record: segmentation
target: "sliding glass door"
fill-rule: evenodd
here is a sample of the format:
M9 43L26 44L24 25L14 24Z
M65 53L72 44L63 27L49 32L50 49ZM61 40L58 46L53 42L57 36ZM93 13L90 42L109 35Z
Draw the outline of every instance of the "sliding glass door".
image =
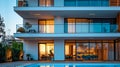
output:
M109 6L109 0L64 0L64 6L70 6L74 7L77 6L85 6L83 7L88 6L86 7L91 6Z
M39 46L39 60L52 60L52 59L54 56L54 44L52 43L40 43Z
M40 33L54 33L54 20L39 20L39 29Z
M76 49L75 51L76 48L75 43L66 43L65 46L65 59L68 60L75 60L76 56Z
M49 6L53 6L54 4L54 0L39 0L39 6L48 7Z
M75 42L67 43L65 45L65 56L67 60L71 58L67 58L67 56L73 56L71 57L75 56L76 58L76 60L81 61L111 61L115 60L115 53L114 48L115 48L113 40L112 42L106 41L105 43L104 41L98 42L92 41L94 42L89 41L83 42L85 41L81 42L83 41L79 42ZM120 53L119 49L116 49L116 53L117 51L116 55L119 60L119 53ZM74 47L69 45L71 44L73 44L75 45L73 46L77 48L72 48L70 47ZM77 51L73 53L75 54L72 54L74 50L75 51ZM117 45L118 47L120 46L118 45Z
M89 43L76 43L76 50L77 48L76 55L76 59L78 60L80 60L89 59L84 57L88 55L89 55Z

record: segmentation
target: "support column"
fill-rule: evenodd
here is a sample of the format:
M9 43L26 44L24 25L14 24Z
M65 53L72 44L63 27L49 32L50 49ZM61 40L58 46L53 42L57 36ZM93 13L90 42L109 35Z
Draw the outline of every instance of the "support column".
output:
M55 33L61 34L62 33L64 33L64 18L62 17L56 17L55 16L54 21L55 29L54 27Z
M34 41L30 40L24 40L23 44L24 56L23 58L25 59L23 60L27 60L26 54L30 54L31 56L32 59L33 57L33 60L38 60L38 42L33 40Z
M57 39L55 40L54 41L54 60L60 60L61 61L65 59L64 48L64 40L61 40Z

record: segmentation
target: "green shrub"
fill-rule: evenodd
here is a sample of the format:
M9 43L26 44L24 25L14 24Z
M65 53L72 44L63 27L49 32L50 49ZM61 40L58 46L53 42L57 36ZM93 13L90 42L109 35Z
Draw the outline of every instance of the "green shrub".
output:
M20 27L17 29L17 33L18 32L24 33L25 31L26 30L22 27Z

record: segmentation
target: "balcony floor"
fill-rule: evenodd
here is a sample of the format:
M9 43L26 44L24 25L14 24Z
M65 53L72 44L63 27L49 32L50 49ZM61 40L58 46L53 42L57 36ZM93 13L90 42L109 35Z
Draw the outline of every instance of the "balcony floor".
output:
M86 33L72 34L65 34L67 33L63 34L65 33L61 34L47 34L33 33L15 33L14 36L18 38L27 39L83 39L81 40L88 39L94 39L92 40L97 39L111 39L109 40L113 39L111 40L116 39L120 38L120 33Z

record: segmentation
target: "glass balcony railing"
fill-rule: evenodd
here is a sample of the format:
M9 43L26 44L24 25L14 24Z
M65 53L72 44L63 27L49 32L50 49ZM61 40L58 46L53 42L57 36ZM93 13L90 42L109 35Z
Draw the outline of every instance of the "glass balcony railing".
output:
M24 25L18 24L20 25L16 25L16 33L58 33L58 31L62 31L60 30L65 31L60 33L117 33L118 31L118 26L115 24L75 24L77 25L71 24L62 24L48 25L33 25L35 24L31 25L26 25L28 26Z
M60 0L57 1L59 2L52 0L17 0L16 3L17 1L17 6L20 7L54 7L52 6L57 7L55 6L60 7L64 7L62 6L67 7L103 7L116 6L120 6L120 4L119 0L64 0L64 2ZM62 4L60 5L55 5L57 2L58 4L58 2Z

